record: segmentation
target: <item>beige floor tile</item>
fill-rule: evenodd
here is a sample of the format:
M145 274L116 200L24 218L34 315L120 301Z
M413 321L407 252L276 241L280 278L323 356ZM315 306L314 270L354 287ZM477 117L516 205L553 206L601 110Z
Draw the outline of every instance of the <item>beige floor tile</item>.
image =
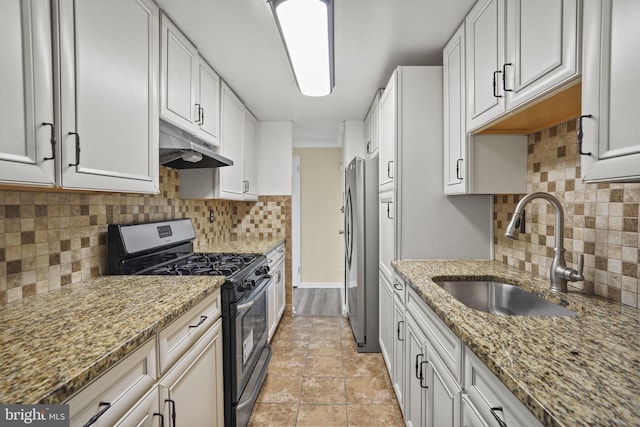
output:
M340 328L341 334L342 339L354 339L353 334L353 332L348 324L346 325L345 325Z
M343 356L350 356L348 357L354 356L358 354L357 349L356 343L353 339L349 339L345 340L344 337L341 342L342 346L342 352Z
M268 374L275 376L301 376L305 374L306 356L300 355L278 354L273 354L268 367Z
M313 327L310 331L310 342L312 343L319 340L341 340L341 335L339 327L328 327L325 326L321 327Z
M313 325L314 317L296 316L283 316L278 328L283 327L288 327L292 328L297 329L311 328Z
M340 327L344 325L344 319L346 318L340 317L313 317L313 327Z
M343 361L344 367L344 375L348 377L359 377L363 376L376 377L382 377L385 375L386 369L385 365L380 353L359 353L350 357L345 357Z
M313 426L317 427L340 426L347 426L347 420L346 405L323 405L301 404L298 410L297 426Z
M271 345L273 350L273 354L284 355L302 355L307 356L309 349L309 345L306 341L302 342L299 342L281 338L277 339L272 339Z
M302 389L302 377L297 377L277 376L267 375L267 376L256 401L263 403L298 403L300 400Z
M286 340L301 343L309 343L311 337L310 328L300 329L284 328L277 330L272 339L275 340Z
M343 378L331 377L304 377L302 385L302 395L300 399L300 403L329 404L346 404L346 394L344 380Z
M305 376L322 376L343 377L343 362L342 357L326 356L309 356L306 363Z
M311 341L308 347L308 352L309 356L342 356L342 346L341 341L337 340L318 340L316 341Z
M400 427L403 425L400 419L398 419L394 405L390 404L384 404L380 405L347 405L348 426L353 427L359 426L366 427L372 427L376 426L385 427Z
M345 383L347 394L347 402L350 404L392 404L392 396L382 375L377 377L357 377L345 378Z
M278 427L295 426L297 418L298 408L298 404L273 404L257 403L254 407L249 423L249 427L256 427L271 426Z

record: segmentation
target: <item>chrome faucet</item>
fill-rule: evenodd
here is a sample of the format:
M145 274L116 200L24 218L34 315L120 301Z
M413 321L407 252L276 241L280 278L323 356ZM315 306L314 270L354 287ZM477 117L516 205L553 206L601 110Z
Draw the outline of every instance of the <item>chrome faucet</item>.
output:
M523 218L522 211L527 204L534 199L544 199L554 207L555 219L554 231L555 239L554 256L550 271L550 290L554 292L567 292L567 281L575 282L584 280L583 272L584 262L584 257L581 253L578 260L577 270L567 267L565 261L564 256L565 250L563 246L564 234L564 212L559 200L550 194L541 192L527 194L517 205L514 214L505 232L505 236L514 239L518 239L519 231Z

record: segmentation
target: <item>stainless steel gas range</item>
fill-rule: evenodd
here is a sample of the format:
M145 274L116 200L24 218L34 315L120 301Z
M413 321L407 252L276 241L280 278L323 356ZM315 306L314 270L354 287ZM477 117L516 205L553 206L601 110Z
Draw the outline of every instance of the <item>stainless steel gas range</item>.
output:
M157 275L224 275L226 279L221 289L222 309L224 382L225 426L246 426L256 399L265 378L272 350L267 341L267 286L271 278L265 255L252 254L206 253L194 253L193 246L195 232L190 219L124 225L109 225L107 234L108 274Z

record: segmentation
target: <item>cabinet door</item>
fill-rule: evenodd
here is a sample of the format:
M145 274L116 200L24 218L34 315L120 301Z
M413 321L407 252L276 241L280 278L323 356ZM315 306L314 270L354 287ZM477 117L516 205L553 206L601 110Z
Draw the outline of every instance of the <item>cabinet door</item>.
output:
M164 427L163 416L159 411L159 393L158 388L156 385L152 390L133 406L129 412L121 419L114 424L117 427L127 427L131 426L142 427Z
M243 149L242 153L243 165L243 184L244 200L258 200L257 170L256 154L257 134L257 120L250 112L245 111L243 127Z
M395 208L393 197L393 191L388 191L380 194L379 215L379 259L380 267L390 282L394 275L391 263L395 258L395 226L394 222Z
M393 350L393 357L391 381L400 407L404 414L404 367L405 337L405 315L404 306L397 295L394 295L393 304L393 325L394 329Z
M222 426L224 422L222 359L222 349L221 318L216 323L203 337L159 382L160 390L160 403L165 420L169 425L196 426ZM168 422L175 417L175 423Z
M17 184L31 184L51 186L55 183L54 171L55 133L53 127L53 86L51 24L50 2L11 0L3 0L0 4L0 15L3 19L3 24L0 28L0 56L3 61L0 70L0 132L2 139L0 146L0 183Z
M379 276L379 341L383 357L390 375L393 375L393 348L394 332L393 315L394 311L393 300L393 290L386 275L380 271Z
M276 265L275 271L276 291L276 298L277 320L279 321L283 314L285 310L286 304L286 288L285 269L285 265L284 256ZM280 249L284 254L284 246Z
M427 352L426 339L418 327L409 314L406 314L406 331L405 376L404 418L407 426L414 427L418 427L427 425L425 415L427 395L428 394L427 383ZM433 425L440 426L438 423Z
M467 129L472 130L479 127L500 115L505 111L505 100L502 88L502 68L505 56L504 50L505 30L505 0L480 0L472 9L465 20L466 32L466 68L468 86L467 111Z
M169 19L166 15L162 14L162 31L161 35L162 41L161 104L160 113L161 117L182 128L192 133L197 131L196 121L200 112L198 108L199 57L196 48Z
M219 128L220 106L220 78L210 66L201 58L199 58L198 95L200 111L197 114L199 129L198 136L207 141L215 145L219 145Z
M461 425L467 427L489 427L488 423L484 421L484 420L481 416L477 411L473 404L469 401L467 396L463 394L461 401Z
M578 0L511 0L507 12L507 62L504 68L507 108L512 109L578 75L579 71L578 55L579 25Z
M59 4L60 24L60 106L62 162L62 187L69 188L158 193L158 153L158 66L159 44L158 36L159 10L151 0L83 1L61 0Z
M637 113L640 109L640 98L631 94L640 92L640 58L637 54L640 49L640 2L632 0L598 1L584 2L583 74L582 83L582 113L593 117L583 119L584 132L583 151L590 154L581 156L583 179L588 182L606 181L633 182L640 182L640 145L635 124Z
M429 368L426 374L428 383L429 393L427 408L428 417L427 425L447 427L451 427L458 426L460 421L460 401L461 391L460 387L453 378L444 365L433 351L428 351L428 362Z
M372 150L372 143L371 120L371 115L372 111L371 108L368 112L366 117L364 121L364 134L365 148L366 158L371 158Z
M444 194L465 194L467 190L465 167L467 167L466 120L465 110L466 106L465 62L464 35L464 24L455 33L443 50L443 63L444 141Z
M370 114L370 121L369 136L370 140L369 153L369 158L374 158L378 154L379 144L379 103L380 95L378 91L371 107Z
M379 185L381 191L393 188L393 178L395 171L394 167L397 123L397 103L396 82L397 72L394 72L381 97L379 107Z
M272 279L268 285L267 292L267 314L268 336L268 340L270 341L276 329L277 325L277 314L276 289L275 280Z
M233 160L234 165L216 169L217 177L218 194L219 198L235 200L242 200L244 191L243 174L242 170L243 166L242 152L243 136L244 106L238 98L223 81L221 87L221 154Z

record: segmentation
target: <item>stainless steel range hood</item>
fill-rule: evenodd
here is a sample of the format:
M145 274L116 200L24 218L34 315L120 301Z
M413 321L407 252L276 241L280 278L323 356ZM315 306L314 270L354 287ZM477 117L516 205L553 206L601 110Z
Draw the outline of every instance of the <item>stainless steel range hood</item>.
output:
M160 120L159 148L160 158L160 164L169 167L178 169L201 168L214 168L234 165L233 161L215 152L215 146L192 135L170 124Z

